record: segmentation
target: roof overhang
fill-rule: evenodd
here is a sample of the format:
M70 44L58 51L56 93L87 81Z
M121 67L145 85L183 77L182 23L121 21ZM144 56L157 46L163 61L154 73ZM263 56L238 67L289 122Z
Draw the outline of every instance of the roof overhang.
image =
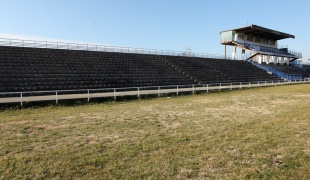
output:
M285 33L278 31L270 29L255 25L251 24L253 25L250 25L245 27L229 30L228 30L220 32L220 34L223 32L231 31L235 31L237 33L244 33L248 35L252 35L258 37L265 38L269 39L278 40L289 38L291 38L295 39L295 36L290 34Z

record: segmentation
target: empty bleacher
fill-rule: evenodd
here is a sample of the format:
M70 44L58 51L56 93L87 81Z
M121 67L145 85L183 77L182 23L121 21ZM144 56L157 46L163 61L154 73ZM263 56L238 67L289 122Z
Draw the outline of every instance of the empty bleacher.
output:
M207 58L188 57L166 56L161 56L168 64L175 67L189 76L197 82L204 84L205 83L218 83L241 82L262 81L279 80L277 77L273 76L258 68L246 62L237 60L211 59Z
M293 67L285 64L281 65L280 64L276 64L270 63L272 64L263 64L265 65L276 69L287 74L292 75L302 75L302 79L303 78L309 77L309 73L308 73L303 69L297 67Z
M170 56L139 54L86 51L47 49L34 48L12 47L1 46L0 49L0 92L14 92L35 91L58 90L92 89L103 88L141 87L146 86L183 85L189 84L237 82L262 81L274 80L277 78L245 62L191 57Z

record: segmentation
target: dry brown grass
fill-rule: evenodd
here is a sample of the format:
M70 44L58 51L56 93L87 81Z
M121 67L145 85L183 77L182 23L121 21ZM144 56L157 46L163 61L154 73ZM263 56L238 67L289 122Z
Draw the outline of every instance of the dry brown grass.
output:
M61 106L18 110L9 110L0 112L0 169L1 179L39 179L44 178L67 179L216 179L310 179L310 173L310 85L301 85L285 86L262 88L167 98L158 98L150 100L141 100L126 102L117 102L66 107Z

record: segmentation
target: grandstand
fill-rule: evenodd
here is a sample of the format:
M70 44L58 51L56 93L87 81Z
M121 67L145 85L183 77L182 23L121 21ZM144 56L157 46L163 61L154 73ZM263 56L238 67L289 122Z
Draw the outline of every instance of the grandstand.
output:
M104 46L95 45L24 40L0 39L0 103L23 101L24 95L46 92L56 93L56 102L58 102L59 92L69 91L73 93L86 90L90 100L90 91L113 89L112 94L97 94L92 97L112 96L116 98L117 89L137 88L137 92L130 93L126 95L143 94L161 94L160 89L169 89L172 85L175 90L165 92L181 92L179 86L188 87L182 91L195 91L195 87L207 87L200 89L208 91L211 86L218 84L219 91L223 84L231 84L225 87L229 89L235 88L252 87L244 84L256 84L272 85L276 82L288 80L299 80L310 76L305 68L290 65L302 54L276 48L277 40L295 36L252 25L247 27L221 32L223 45L233 45L242 48L243 56L246 50L250 50L253 54L245 61L235 60L235 53L230 59L226 56L216 56L179 52ZM2 100L6 98L14 96L17 94L21 99ZM149 92L140 92L140 89L151 87ZM51 99L55 97L38 98L37 101ZM80 98L85 96L72 97L72 99ZM252 34L261 34L259 38ZM159 91L154 92L155 88ZM253 38L252 42L249 37Z
M229 61L221 59L214 59L194 57L160 55L140 54L109 52L102 52L50 49L14 47L3 47L0 47L0 65L1 81L0 92L7 92L43 91L54 90L64 90L85 89L108 88L135 87L196 84L239 82L263 81L278 80L275 76L271 75L256 67L248 63L240 61Z

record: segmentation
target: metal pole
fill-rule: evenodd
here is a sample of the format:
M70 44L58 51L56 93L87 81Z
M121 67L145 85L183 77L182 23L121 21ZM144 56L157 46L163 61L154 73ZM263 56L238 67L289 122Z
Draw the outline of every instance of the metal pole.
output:
M219 91L221 91L221 84L220 82Z
M194 89L195 91L194 86L194 85L192 85L192 92L194 95Z
M249 89L251 86L251 82L249 82Z
M241 89L241 85L242 83L240 81L240 85L239 89Z
M58 92L56 90L56 104L58 104Z
M230 90L232 90L232 82L230 85Z
M158 97L160 97L160 86L158 86Z
M138 88L138 97L140 97L140 89L139 91L140 88L138 86L137 90Z
M177 96L178 94L178 85L177 87Z
M23 94L22 92L20 98L21 96L21 107L23 107Z
M207 93L209 90L208 84L207 83Z
M88 103L90 100L90 95L89 90L87 90L88 92Z
M116 89L114 89L114 100L116 100Z

